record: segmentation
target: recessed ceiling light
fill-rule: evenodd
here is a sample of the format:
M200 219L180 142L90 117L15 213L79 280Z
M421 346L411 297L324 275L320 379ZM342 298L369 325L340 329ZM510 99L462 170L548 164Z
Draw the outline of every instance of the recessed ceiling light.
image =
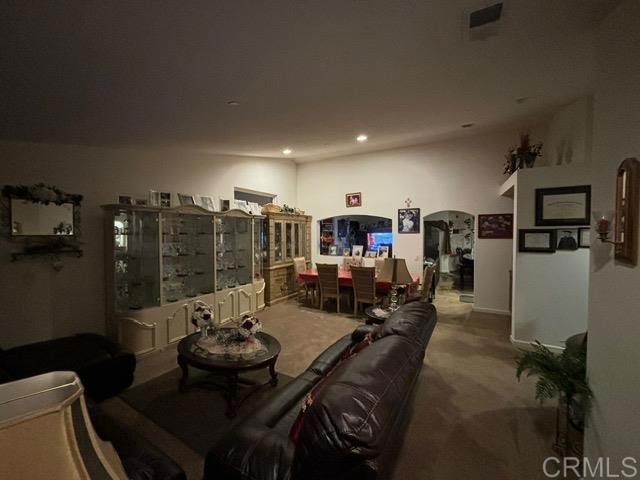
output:
M236 100L230 100L225 103L229 106L239 106L240 104L240 102Z
M475 123L466 123L461 125L462 128L469 128L475 125L473 124Z
M286 148L282 150L282 153L285 155L290 155L293 151L293 150L289 148Z
M368 140L368 136L365 134L359 134L356 138L357 141L361 143L365 142Z

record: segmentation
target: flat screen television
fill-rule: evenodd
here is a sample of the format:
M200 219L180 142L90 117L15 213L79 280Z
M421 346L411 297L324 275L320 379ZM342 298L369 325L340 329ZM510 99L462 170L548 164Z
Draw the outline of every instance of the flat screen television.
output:
M377 251L380 246L385 245L391 246L392 244L393 232L375 232L373 233L367 233L367 251Z

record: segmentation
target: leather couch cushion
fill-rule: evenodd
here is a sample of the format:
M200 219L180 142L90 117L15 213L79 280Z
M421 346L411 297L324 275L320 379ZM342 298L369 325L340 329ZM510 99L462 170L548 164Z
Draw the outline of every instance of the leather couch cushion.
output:
M186 474L179 465L151 443L116 419L104 413L97 407L90 409L91 422L97 434L103 440L111 442L122 463L129 480L186 480Z
M436 310L433 304L421 302L412 302L403 305L385 321L379 334L380 338L390 335L400 335L412 339L421 339L420 331L436 317Z
M297 445L295 468L301 478L329 478L354 466L366 459L374 458L380 454L400 412L398 406L403 404L406 397L411 390L422 363L424 352L413 340L399 335L390 335L380 339L357 355L341 363L331 375L306 413Z

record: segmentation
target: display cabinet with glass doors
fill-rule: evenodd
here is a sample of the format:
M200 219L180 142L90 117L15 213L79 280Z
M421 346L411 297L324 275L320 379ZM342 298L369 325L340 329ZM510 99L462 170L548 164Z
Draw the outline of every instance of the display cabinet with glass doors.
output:
M296 292L295 285L295 274L293 266L293 259L297 257L304 257L309 267L311 259L311 217L304 215L296 215L281 213L270 213L266 215L265 226L266 249L264 256L264 273L266 289L266 304L270 305L274 303L294 296Z
M138 354L144 354L178 341L196 329L190 321L195 301L200 300L214 307L215 321L221 323L236 320L263 307L265 287L263 276L263 265L265 238L263 217L250 215L236 210L220 213L209 212L199 207L189 206L166 209L139 206L107 205L103 207L105 214L105 257L107 316L107 333Z

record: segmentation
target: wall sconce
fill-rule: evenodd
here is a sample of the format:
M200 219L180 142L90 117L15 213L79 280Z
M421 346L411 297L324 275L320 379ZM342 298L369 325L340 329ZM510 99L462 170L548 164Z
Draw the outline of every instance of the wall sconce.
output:
M634 158L627 158L620 165L617 171L616 186L615 211L604 215L598 220L596 228L599 238L604 243L614 244L615 259L631 265L637 265L638 249L638 216L640 209L640 162ZM611 232L611 216L615 224L615 230L613 240L608 240Z

